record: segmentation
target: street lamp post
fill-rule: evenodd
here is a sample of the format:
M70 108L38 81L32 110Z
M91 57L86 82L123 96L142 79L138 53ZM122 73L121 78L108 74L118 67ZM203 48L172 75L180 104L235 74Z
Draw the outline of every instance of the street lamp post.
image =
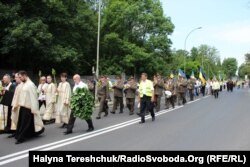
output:
M101 16L100 12L101 14L101 0L99 0L98 11L98 27L97 42L97 51L96 66L96 76L98 79L99 75L99 52L100 48L99 50L100 46L100 28Z
M184 46L184 72L185 74L186 66L186 54L185 56L186 46L187 40L188 38L191 34L192 33L197 30L200 29L202 29L202 27L198 27L194 29L189 32L185 39Z
M101 0L99 0L98 9L98 26L97 41L97 49L96 64L96 71L95 76L96 74L96 79L95 94L95 98L97 101L97 83L99 76L99 58L100 42L100 31L101 15Z

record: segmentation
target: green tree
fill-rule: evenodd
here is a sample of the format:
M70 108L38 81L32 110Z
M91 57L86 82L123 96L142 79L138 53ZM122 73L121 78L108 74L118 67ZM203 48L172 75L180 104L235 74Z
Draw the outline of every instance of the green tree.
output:
M240 65L238 72L239 77L243 79L244 77L245 79L245 75L249 76L247 77L250 78L250 53L246 53L248 54L245 54L245 61L244 63Z
M169 36L173 31L174 26L169 17L164 17L163 9L159 0L140 0L136 1L130 0L114 0L110 1L106 1L102 19L101 56L101 62L100 64L102 73L114 74L117 73L124 72L129 75L138 74L145 71L151 75L157 71L163 73L170 72L170 68L166 65L172 61L171 53L170 49L171 43Z
M198 47L193 47L190 52L190 54L186 51L182 50L174 51L172 52L173 56L172 69L180 68L183 69L185 65L186 75L189 76L193 70L196 76L198 76L200 67L203 67L203 70L207 78L213 78L213 76L217 76L219 75L219 71L222 71L219 54L218 50L214 47L207 45L203 44Z
M238 64L236 59L234 58L228 58L224 59L222 64L223 70L226 75L227 78L230 78L235 76L236 74Z
M194 47L191 49L190 58L192 61L197 60L199 56L199 52L198 48Z
M71 73L77 71L80 73L89 73L89 72L94 64L92 55L93 56L95 52L96 38L96 12L89 7L92 5L87 2L80 0L63 1L61 0L43 0L39 1L25 0L14 0L12 1L0 1L0 8L1 11L0 20L1 31L0 36L0 65L2 68L27 69L35 71L41 70L45 72L49 73L52 67L60 71L67 71Z
M240 65L238 72L239 77L243 79L245 78L245 75L247 75L249 79L250 75L250 68L249 64L244 63Z

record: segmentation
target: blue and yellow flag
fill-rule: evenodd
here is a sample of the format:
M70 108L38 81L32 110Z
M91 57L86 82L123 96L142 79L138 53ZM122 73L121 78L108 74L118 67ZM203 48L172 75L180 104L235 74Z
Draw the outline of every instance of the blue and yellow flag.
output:
M184 72L180 69L179 70L179 76L181 76L185 78L186 78L186 76Z
M170 77L172 80L174 77L174 76L173 72L171 72Z
M192 73L190 77L193 78L195 78L194 73L194 71L192 71Z
M200 78L203 84L207 83L206 82L206 79L204 74L201 67L200 69L199 78Z

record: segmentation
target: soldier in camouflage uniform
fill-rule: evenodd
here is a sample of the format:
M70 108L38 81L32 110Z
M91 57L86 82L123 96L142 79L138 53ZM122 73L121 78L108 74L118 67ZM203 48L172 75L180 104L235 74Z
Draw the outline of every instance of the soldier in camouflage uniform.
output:
M97 84L97 91L98 99L100 103L98 117L97 115L96 119L101 119L101 113L104 112L105 114L104 116L106 117L108 114L108 108L109 92L109 85L107 81L107 78L105 76L101 76L101 77Z

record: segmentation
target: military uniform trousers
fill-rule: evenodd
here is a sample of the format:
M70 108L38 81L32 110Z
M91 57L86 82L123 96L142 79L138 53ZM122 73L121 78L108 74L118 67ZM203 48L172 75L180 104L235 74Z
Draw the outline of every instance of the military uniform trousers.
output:
M155 95L155 100L156 112L160 111L161 99L161 95Z
M124 112L123 111L124 106L123 101L123 97L119 97L115 96L114 99L113 108L112 112L115 112L117 108L118 104L120 107L120 113Z
M183 105L186 103L186 93L184 92L179 92L177 96L177 101L178 105L181 105L181 100Z
M176 97L177 96L173 95L169 98L166 98L165 96L165 105L168 110L170 103L174 109L175 106L175 103Z
M108 101L106 100L106 96L101 96L99 97L98 98L98 99L100 103L98 116L100 117L102 112L104 112L107 116L108 112Z
M134 111L135 99L136 98L126 98L126 103L128 108L131 113L135 112Z
M190 101L193 101L194 99L194 89L188 89L189 93Z

